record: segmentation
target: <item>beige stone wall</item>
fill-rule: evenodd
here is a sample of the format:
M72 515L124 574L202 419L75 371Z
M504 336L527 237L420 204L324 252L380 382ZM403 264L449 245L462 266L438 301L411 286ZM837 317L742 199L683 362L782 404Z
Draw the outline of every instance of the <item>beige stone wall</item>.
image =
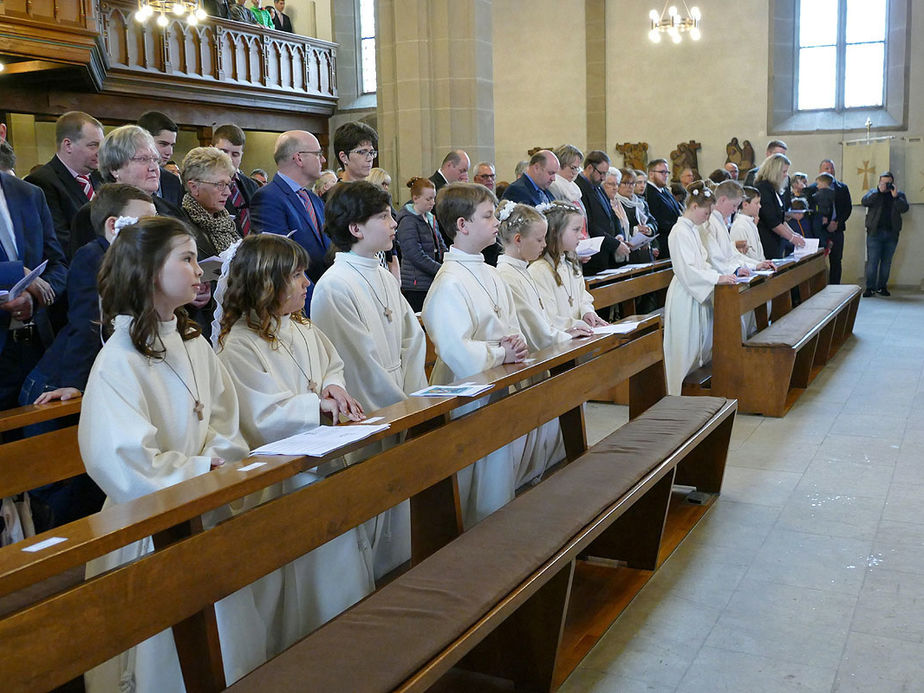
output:
M286 7L285 12L291 19L294 32L305 36L309 36L328 41L333 41L331 0L286 0Z

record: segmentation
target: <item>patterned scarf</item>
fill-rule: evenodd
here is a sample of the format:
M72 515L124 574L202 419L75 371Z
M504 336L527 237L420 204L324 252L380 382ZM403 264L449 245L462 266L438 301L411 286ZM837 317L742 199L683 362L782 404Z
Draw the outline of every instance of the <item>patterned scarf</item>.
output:
M212 243L217 253L221 253L236 241L241 239L235 224L228 211L224 208L218 213L210 213L187 192L182 199L182 207L196 227L200 229Z

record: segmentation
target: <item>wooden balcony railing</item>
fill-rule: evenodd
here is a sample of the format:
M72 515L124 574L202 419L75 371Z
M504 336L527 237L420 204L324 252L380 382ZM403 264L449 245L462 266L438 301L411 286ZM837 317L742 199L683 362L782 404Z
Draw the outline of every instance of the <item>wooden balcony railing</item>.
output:
M90 76L89 87L101 94L142 96L149 99L179 100L188 104L223 105L278 112L283 111L329 116L336 105L336 44L316 39L211 17L195 27L175 17L163 29L150 20L145 26L135 21L136 0L0 0L0 46L4 53L31 60L32 66L21 66L18 72L39 71L44 67L83 67Z

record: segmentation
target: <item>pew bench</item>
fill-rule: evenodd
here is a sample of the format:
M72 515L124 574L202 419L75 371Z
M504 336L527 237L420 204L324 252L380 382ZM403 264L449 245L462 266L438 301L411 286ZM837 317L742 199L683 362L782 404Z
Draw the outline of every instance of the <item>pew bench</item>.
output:
M716 286L714 297L713 354L711 367L692 372L684 381L684 394L707 394L738 398L740 411L778 417L783 416L852 332L862 290L856 285L826 285L827 269L824 255L820 253L784 267L778 274L746 284ZM755 310L758 331L743 341L741 333L741 316ZM792 308L790 291L799 288L801 302ZM772 302L769 322L766 305L768 300Z
M519 690L552 691L556 657L569 604L576 560L588 556L623 562L631 568L656 569L673 484L692 485L705 494L719 494L736 402L719 398L667 397L613 433L569 466L499 510L416 567L230 687L232 693L314 691L363 693L426 690L453 667L513 680Z
M641 323L631 334L598 336L538 352L529 364L507 364L468 379L491 384L486 395L525 381L531 384L466 415L450 419L450 412L471 399L454 397L408 400L370 414L384 417L391 429L327 456L332 459L397 433L408 432L405 441L310 485L246 511L210 528L202 528L201 515L325 462L328 458L258 457L231 464L135 500L118 505L26 541L0 549L0 596L19 597L27 589L138 539L153 535L155 552L33 603L19 604L0 618L0 639L4 644L4 684L15 690L49 690L167 627L173 630L188 692L218 691L225 687L213 603L405 500L411 499L413 564L418 564L462 533L454 474L479 458L551 419L560 418L569 459L576 459L587 449L581 407L602 378L630 379L634 396L629 411L634 417L662 397L664 388L658 320ZM32 554L25 550L57 536L64 540Z

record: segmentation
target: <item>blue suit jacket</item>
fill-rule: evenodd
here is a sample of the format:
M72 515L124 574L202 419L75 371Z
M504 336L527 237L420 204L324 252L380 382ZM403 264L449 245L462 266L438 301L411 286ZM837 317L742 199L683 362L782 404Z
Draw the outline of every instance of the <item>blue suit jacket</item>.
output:
M314 285L328 266L326 255L331 242L323 231L324 219L324 204L318 196L308 192L321 229L315 229L300 196L277 174L269 183L255 192L251 202L251 223L252 231L285 235L294 230L292 238L306 249L311 261L306 273L312 283L308 290L305 309L308 313Z
M48 264L41 277L51 285L58 297L64 296L67 274L66 260L55 235L52 218L41 189L6 173L0 173L0 182L9 210L20 258L11 261L0 245L0 267L5 267L0 276L14 276L18 273L17 280L22 277L24 266L33 269L47 259ZM53 339L52 328L45 308L38 308L33 318L43 342L47 346ZM0 351L5 346L10 322L10 313L0 310Z
M551 194L538 188L524 173L515 181L509 185L504 194L502 199L509 200L515 202L534 206L546 202L552 202L553 198Z

